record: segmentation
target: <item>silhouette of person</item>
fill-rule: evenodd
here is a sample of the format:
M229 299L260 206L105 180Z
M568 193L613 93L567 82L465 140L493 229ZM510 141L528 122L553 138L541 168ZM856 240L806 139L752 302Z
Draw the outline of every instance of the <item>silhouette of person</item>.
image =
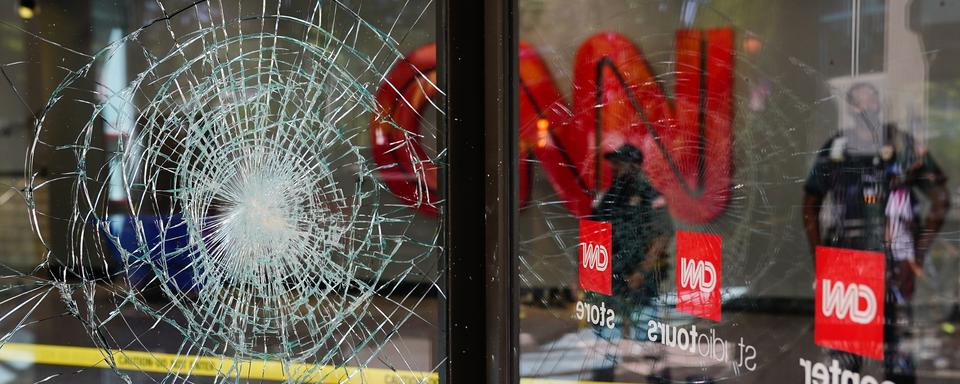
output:
M612 228L612 282L613 306L617 315L616 329L612 330L605 327L596 327L599 337L609 340L622 337L625 317L630 320L634 340L647 340L646 320L638 319L645 314L656 313L651 303L659 294L659 283L666 272L666 250L673 232L673 224L666 210L665 200L653 187L642 171L643 156L640 150L628 143L613 151L603 155L613 168L614 178L609 188L598 200L592 212L591 219L610 223ZM616 356L607 355L608 365L612 362L614 366L594 371L594 380L613 381Z
M908 318L916 277L922 273L923 261L946 216L949 201L945 175L924 147L916 143L913 136L882 120L880 94L873 85L861 82L853 85L848 91L846 99L855 123L828 140L819 152L804 186L803 219L806 234L812 252L818 245L883 252L887 261L884 324L884 367L886 379L902 384L916 381L912 359L899 353L900 334L896 326L899 317ZM838 351L831 351L832 356L843 363L846 369L859 371L862 364L861 357ZM926 212L919 212L918 191L931 202ZM826 231L821 231L820 214L828 204Z

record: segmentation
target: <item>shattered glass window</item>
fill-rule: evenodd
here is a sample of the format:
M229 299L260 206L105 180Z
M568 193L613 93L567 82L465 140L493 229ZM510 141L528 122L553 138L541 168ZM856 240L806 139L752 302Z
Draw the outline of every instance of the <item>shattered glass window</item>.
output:
M517 228L521 285L520 374L527 379L610 383L945 383L960 380L960 279L957 196L960 173L958 112L960 1L857 1L753 2L716 0L582 1L519 0L519 96L519 222Z
M443 93L436 85L436 61L431 44L436 39L435 4L431 0L387 1L190 0L123 1L89 0L67 2L19 0L0 6L0 276L0 382L222 382L433 383L444 360L440 345L442 207L437 174L444 156L436 121L444 113L433 100Z

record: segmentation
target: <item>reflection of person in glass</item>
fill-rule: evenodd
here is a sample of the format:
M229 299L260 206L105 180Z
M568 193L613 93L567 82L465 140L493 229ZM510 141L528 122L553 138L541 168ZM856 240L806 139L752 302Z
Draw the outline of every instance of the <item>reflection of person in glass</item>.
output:
M623 320L626 315L631 319L634 340L646 340L646 321L643 316L655 316L652 300L660 294L658 287L666 268L665 252L673 231L672 223L665 208L665 200L657 192L643 174L641 168L643 157L639 149L629 144L625 144L615 151L604 155L613 168L614 178L610 187L597 203L592 214L592 220L610 222L612 229L612 283L613 303L617 316L616 329L612 331L603 327L597 327L600 336L607 339L620 337L623 331ZM594 380L613 380L613 367L594 372ZM611 360L615 361L615 356L607 356Z
M916 277L922 275L923 260L943 223L949 202L945 176L924 146L917 143L912 135L882 121L880 95L876 88L867 83L856 83L849 89L846 99L855 123L827 141L819 153L804 187L803 218L807 237L812 251L818 245L883 252L887 260L884 324L884 367L886 378L900 384L914 381L914 365L908 354L899 351L902 329L897 328L898 319L907 319ZM830 352L850 370L859 371L862 358L837 351ZM829 207L826 211L826 230L821 233L820 216L823 207ZM920 208L918 192L930 202L924 213Z

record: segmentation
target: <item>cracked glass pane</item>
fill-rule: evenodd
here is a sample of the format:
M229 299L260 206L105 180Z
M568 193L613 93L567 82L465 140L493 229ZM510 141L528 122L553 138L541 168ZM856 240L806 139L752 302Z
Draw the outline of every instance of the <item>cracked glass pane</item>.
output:
M165 0L134 2L90 0L64 3L23 1L0 11L2 64L0 186L2 293L0 300L0 382L434 382L445 358L439 351L440 254L443 200L439 194L437 172L444 156L435 120L444 113L430 98L439 95L432 47L416 49L436 39L433 1L289 1Z
M957 168L957 90L960 53L954 37L960 27L960 3L953 1L898 1L864 0L753 3L740 1L566 1L520 0L519 209L517 231L521 282L520 371L525 378L592 382L895 383L946 383L960 378L958 256Z

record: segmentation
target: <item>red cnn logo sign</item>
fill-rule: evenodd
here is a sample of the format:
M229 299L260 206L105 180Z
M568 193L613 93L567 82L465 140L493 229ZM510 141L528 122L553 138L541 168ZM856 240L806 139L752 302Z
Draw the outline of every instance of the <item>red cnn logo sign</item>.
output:
M519 49L519 140L519 179L521 204L530 198L529 166L537 162L561 200L573 215L582 217L590 214L593 197L612 183L613 171L601 156L629 142L644 152L643 168L656 188L666 198L672 217L686 222L707 223L720 215L729 201L732 170L732 149L734 34L730 27L707 30L683 29L675 33L674 91L665 91L662 77L654 72L642 50L625 36L614 32L598 33L583 41L575 55L570 102L565 99L545 62L535 48L521 41ZM400 198L425 212L434 213L440 195L437 191L437 167L430 160L420 142L420 119L431 98L437 96L435 46L431 44L417 49L391 69L376 95L378 112L371 116L371 148L385 184Z
M682 231L676 231L676 253L677 257L676 268L677 310L686 313L699 317L717 321L721 321L721 297L720 293L722 266L722 239L719 235Z
M581 289L592 291L606 295L612 295L612 231L610 223L587 220L580 220L579 268L579 281Z
M817 247L816 252L815 333L815 344L876 359L883 359L883 320L885 285L885 259L883 253L827 247Z

